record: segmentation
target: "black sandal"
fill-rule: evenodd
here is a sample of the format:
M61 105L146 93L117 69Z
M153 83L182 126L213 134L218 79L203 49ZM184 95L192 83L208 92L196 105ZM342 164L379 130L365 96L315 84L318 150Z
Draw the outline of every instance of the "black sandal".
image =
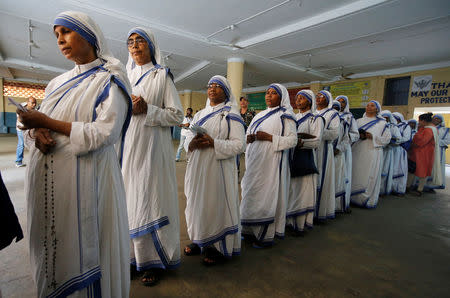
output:
M222 263L225 261L225 257L216 249L214 247L210 246L205 249L205 256L203 259L202 263L206 266L213 266L217 264Z
M184 253L186 256L190 256L199 255L201 254L201 248L196 244L194 243L192 243L188 245L184 248ZM189 249L189 251L186 250Z
M151 269L149 270L144 272L144 273L141 278L141 283L145 286L149 287L154 286L159 282L160 278L160 271L158 270Z

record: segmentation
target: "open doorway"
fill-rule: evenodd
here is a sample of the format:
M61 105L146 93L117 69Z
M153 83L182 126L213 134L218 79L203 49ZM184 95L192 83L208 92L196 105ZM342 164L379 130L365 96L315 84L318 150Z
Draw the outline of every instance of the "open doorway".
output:
M423 107L415 108L414 111L414 119L418 120L419 115L421 114L430 112L434 114L439 114L443 115L444 120L445 124L446 127L450 127L450 107L446 106L444 107ZM450 167L450 149L446 149L446 165Z

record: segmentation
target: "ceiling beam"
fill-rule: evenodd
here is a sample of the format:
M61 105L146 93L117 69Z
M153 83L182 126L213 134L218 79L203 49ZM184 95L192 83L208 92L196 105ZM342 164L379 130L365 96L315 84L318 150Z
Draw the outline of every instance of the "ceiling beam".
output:
M325 43L317 47L300 49L300 51L295 51L283 54L282 56L275 56L270 58L284 59L285 58L294 55L305 55L314 52L314 56L321 54L328 53L335 51L341 51L346 48L354 47L356 43L360 43L369 38L375 38L379 35L388 33L392 33L399 30L409 29L412 33L415 27L422 27L426 26L430 23L435 22L440 22L445 30L445 24L449 22L450 16L446 16L442 17L430 18L416 22L397 26L388 28L384 30L377 31L347 39L342 39L336 42ZM402 39L397 38L394 40L399 40L410 37L408 36L402 36Z
M24 60L12 58L8 58L0 62L0 65L3 66L9 67L16 68L29 71L41 71L55 73L63 73L67 71L68 71L68 69L64 69L51 66L37 63L33 63L28 60Z
M51 81L47 80L43 80L28 78L17 77L17 78L7 80L10 81L23 82L32 83L47 84Z
M304 73L308 73L321 78L325 79L329 79L330 77L331 76L327 74L313 69L308 69L302 66L298 66L298 65L287 62L277 59L268 59L268 60L273 62L281 66L282 66L296 70Z
M7 79L14 79L14 75L11 72L8 67L4 66L0 66L0 77L3 77Z
M223 48L228 50L231 52L238 50L242 53L251 55L266 62L290 68L300 72L309 73L325 79L330 79L329 75L320 72L312 69L307 70L306 68L276 59L268 58L253 54L244 49L239 49L231 45L225 44L216 40L207 38L203 36L168 26L151 22L148 19L132 16L96 5L90 3L73 0L66 0L66 2L81 9L88 10L128 22L131 22L137 25L149 27L174 35L189 39L195 41L203 43L207 46L211 46ZM180 76L174 80L177 82L180 81L194 74L197 70L192 73L188 70ZM49 24L45 21L31 18L22 15L10 13L5 13L12 16L26 18L42 23ZM194 59L202 59L199 57L190 57L180 53L176 53L172 50L166 50L181 56L185 56ZM107 40L111 40L121 42L121 41L110 37L106 37ZM26 66L31 67L30 62ZM202 65L203 61L198 64L198 65ZM64 72L68 70L60 71L55 72ZM188 74L185 78L183 74ZM34 64L38 67L40 65ZM44 65L42 69L46 68ZM0 65L2 65L1 60Z
M333 77L325 73L312 69L308 69L302 66L288 62L285 61L280 59L263 57L256 54L250 52L246 52L246 54L257 58L267 63L273 64L284 67L289 68L293 70L307 74L311 74L318 77L323 79L327 79L327 80L332 78Z
M66 2L77 7L96 12L114 18L152 28L174 35L202 42L204 43L213 44L213 42L209 40L205 37L201 35L186 31L181 30L173 27L149 21L149 19L130 15L117 11L110 9L91 3L74 0L66 0Z
M442 62L411 66L403 67L399 68L387 69L378 71L362 73L359 73L348 76L348 78L354 79L361 78L377 76L392 75L407 73L418 71L430 70L440 68L450 67L450 61L444 61Z
M211 64L211 62L209 61L203 60L205 61L202 61L191 68L177 76L174 81L176 83L180 82L189 77L202 70Z
M333 9L303 20L253 37L236 43L235 45L242 48L245 48L274 39L285 36L289 34L303 30L329 22L364 10L384 3L392 1L393 0L361 0Z
M206 45L218 47L227 49L231 51L236 50L243 52L267 61L267 58L252 54L243 49L239 49L233 45L225 44L219 41L205 37L201 35L179 29L161 24L151 22L146 18L137 17L128 15L122 12L115 11L101 6L86 2L82 2L77 0L66 0L70 4L83 9L92 11L128 22L132 22L139 25L149 27L171 34L206 44ZM270 62L275 64L297 70L303 72L313 74L321 78L330 79L330 76L312 69L307 70L306 68L288 63L275 59L269 59ZM388 0L362 0L361 2L384 2ZM174 80L177 82L186 78L179 76ZM190 69L186 73L190 76L197 72L189 73ZM198 65L202 65L201 61Z

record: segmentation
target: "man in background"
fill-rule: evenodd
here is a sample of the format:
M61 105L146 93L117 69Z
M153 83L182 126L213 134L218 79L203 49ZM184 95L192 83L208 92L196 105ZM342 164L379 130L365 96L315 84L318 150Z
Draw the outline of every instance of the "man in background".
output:
M245 129L246 131L255 115L255 113L253 110L249 110L248 107L248 103L249 105L248 99L244 97L240 97L240 114L245 124ZM239 180L240 174L240 170L241 158L244 158L245 154L244 152L237 157L238 178Z
M193 112L192 108L188 107L186 111L186 115L183 120L182 124L177 125L181 127L180 140L179 146L176 155L176 162L180 162L181 153L184 148L184 142L185 142L189 126L190 126L193 119L193 115L192 114Z
M245 130L249 126L252 120L255 115L255 112L248 109L248 104L249 104L248 100L244 97L240 97L240 114L243 119L245 123Z

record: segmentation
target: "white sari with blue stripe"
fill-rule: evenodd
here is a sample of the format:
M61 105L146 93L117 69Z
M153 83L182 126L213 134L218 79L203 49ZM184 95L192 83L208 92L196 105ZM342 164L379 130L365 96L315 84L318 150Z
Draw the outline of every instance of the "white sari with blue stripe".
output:
M241 246L241 231L239 213L239 198L236 157L245 150L244 123L236 107L230 101L214 106L207 105L204 109L196 113L191 123L205 128L209 136L214 139L214 148L189 151L189 144L195 136L193 132L189 130L186 137L185 147L189 161L186 170L184 190L187 199L185 212L188 234L191 241L202 248L213 246L226 257L240 254Z
M408 170L407 151L400 144L407 142L411 139L411 129L406 122L400 122L397 126L399 130L400 137L397 141L398 146L394 146L394 168L393 177L392 192L399 194L404 194L406 191L407 178L408 174Z
M355 120L352 114L349 110L349 105L347 104L344 112L340 114L341 118L345 120L346 122L347 131L346 132L348 136L346 142L344 142L345 150L344 149L345 159L346 180L345 189L345 203L349 205L346 206L349 207L350 203L351 190L352 172L352 144L358 140L359 140L359 134L357 125Z
M126 190L128 214L131 242L131 263L135 265L140 272L152 268L173 269L180 265L179 210L175 163L170 127L177 125L183 120L183 111L177 91L165 68L150 62L142 66L137 66L128 69L128 74L132 87L132 94L143 98L147 104L147 113L132 116L125 142L124 160L122 170Z
M441 124L441 125L437 126L436 128L438 132L439 137L439 141L436 146L438 146L439 150L440 170L440 174L442 183L438 185L432 183L432 178L428 178L428 183L425 188L438 189L445 189L445 182L446 178L445 178L446 156L446 151L448 148L449 143L450 145L450 128L446 127ZM433 170L434 172L434 167Z
M291 178L290 182L289 193L286 216L286 224L297 231L302 231L306 228L312 228L317 195L317 173L303 176ZM297 129L297 133L307 133L315 136L315 138L309 139L303 139L303 149L313 149L314 161L317 167L317 149L320 145L323 132L324 123L323 118L314 116L309 109L309 111L303 113L299 113L296 115L298 128Z
M390 143L383 148L383 159L381 175L380 190L380 195L391 195L393 188L393 183L395 168L396 165L394 155L395 147L398 147L396 141L390 140ZM391 123L387 123L387 126L391 133L391 138L397 140L401 138L400 132L396 124Z
M360 140L354 143L352 147L352 191L351 202L358 206L369 208L374 208L377 206L380 189L382 161L383 161L383 147L390 143L391 137L391 132L385 120L381 117L364 117L357 120L358 129L363 129L372 134L373 139Z
M325 126L323 132L323 136L321 144L318 149L318 167L319 172L318 187L318 194L316 208L316 217L321 220L330 219L335 218L335 165L333 149L333 141L337 139L339 135L340 123L339 113L330 107L321 110L317 110L315 114L322 116L325 120Z
M338 154L334 156L335 166L335 212L343 212L349 208L350 202L346 200L346 185L348 180L345 161L345 151L347 148L345 144L349 142L348 139L349 137L347 131L348 129L347 122L339 116L340 120L339 131L338 137L333 143L333 149L339 150Z
M283 237L285 229L287 204L289 193L290 174L289 163L289 149L297 145L296 119L293 113L283 107L266 108L255 116L247 130L247 134L254 134L258 131L263 131L272 135L273 142L263 141L255 141L247 145L245 162L246 170L241 183L242 190L241 213L243 229L243 233L253 235L262 243L271 244L276 236Z
M47 87L46 96L39 110L54 119L73 123L70 137L57 133L51 133L57 144L48 155L44 155L30 142L30 160L27 169L28 230L32 271L37 285L39 297L64 297L71 294L82 296L97 296L101 294L107 297L128 296L129 286L129 240L124 187L118 157L113 145L120 141L126 127L131 100L121 81L101 66L104 62L98 59L88 64L80 65L52 80Z

